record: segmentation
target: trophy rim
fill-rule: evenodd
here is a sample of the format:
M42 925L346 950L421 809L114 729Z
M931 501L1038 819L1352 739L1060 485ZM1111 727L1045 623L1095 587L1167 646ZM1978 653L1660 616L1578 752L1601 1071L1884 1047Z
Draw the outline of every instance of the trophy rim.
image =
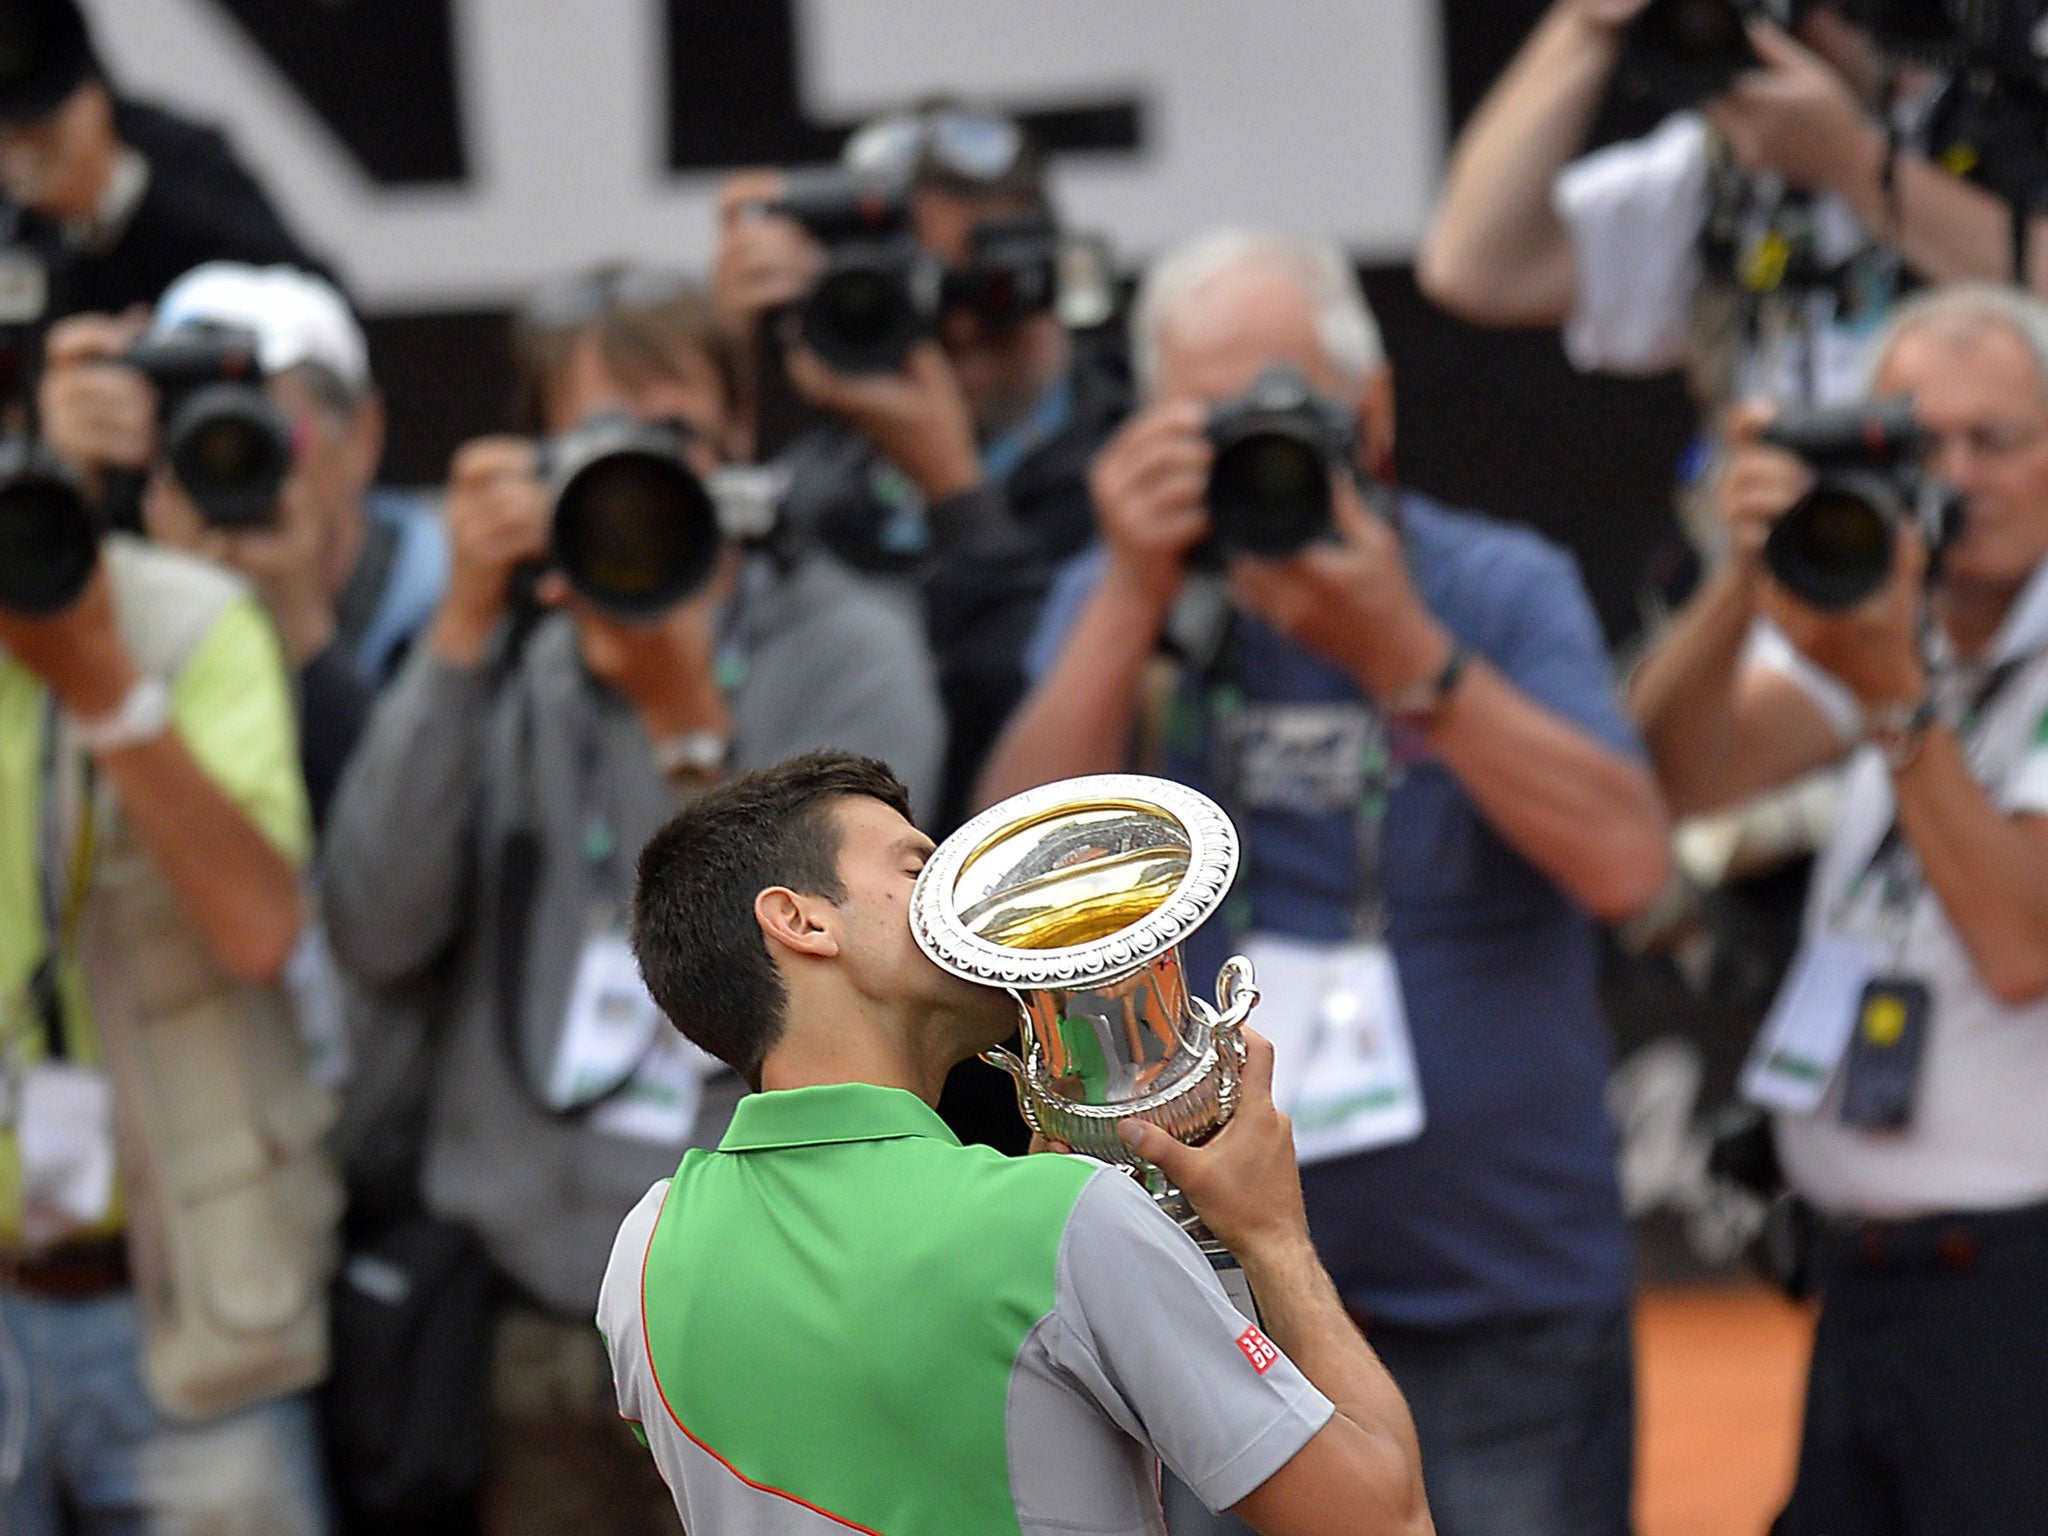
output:
M1088 985L1147 966L1182 942L1219 910L1234 880L1241 854L1236 829L1219 804L1179 782L1147 775L1122 773L1082 776L1034 787L988 807L948 836L930 856L914 887L909 907L915 942L937 966L963 979L1016 990ZM1174 890L1154 911L1117 932L1076 945L1042 950L1018 950L984 939L961 923L953 893L962 869L998 834L1017 824L1069 807L1118 801L1154 809L1175 819L1189 837L1189 865Z

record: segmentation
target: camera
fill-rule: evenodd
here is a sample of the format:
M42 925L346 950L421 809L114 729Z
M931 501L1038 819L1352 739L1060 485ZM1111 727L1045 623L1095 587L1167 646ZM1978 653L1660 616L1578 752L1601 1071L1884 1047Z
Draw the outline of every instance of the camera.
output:
M969 309L990 327L1001 328L1055 308L1061 300L1062 240L1051 219L1041 214L980 223L971 231L969 261L964 268L945 272L941 287L942 310Z
M683 457L690 430L679 422L644 423L617 412L600 412L542 447L539 468L550 494L550 559L582 596L600 610L630 623L651 620L698 591L711 576L726 539L759 540L772 531L781 499L771 471L740 465L720 469L707 484Z
M934 330L939 313L942 273L938 260L919 245L911 227L906 192L833 167L790 171L783 197L766 211L796 219L827 249L827 267L797 308L797 325L803 341L836 371L851 374L891 373L899 369L912 347Z
M41 441L23 435L0 440L0 608L31 617L53 616L71 606L82 593L98 560L101 527L72 470Z
M1626 39L1623 70L1625 78L1639 90L1670 110L1690 108L1724 92L1741 72L1760 63L1747 35L1747 22L1756 17L1790 28L1807 0L1653 0L1630 24Z
M225 530L254 529L274 522L278 494L291 466L293 445L291 422L265 393L255 338L245 331L195 324L141 340L119 360L147 376L158 391L161 446L174 476L208 523Z
M1817 472L1817 483L1772 525L1762 555L1776 581L1811 606L1831 611L1848 610L1882 587L1891 573L1898 530L1910 521L1920 525L1931 555L1937 555L1961 528L1961 499L1920 471L1917 458L1923 440L1909 400L1893 399L1857 406L1782 413L1763 434L1764 441L1804 458Z
M1356 444L1356 422L1342 406L1318 394L1298 369L1282 364L1265 370L1243 395L1212 408L1206 430L1215 452L1205 498L1216 547L1271 558L1289 557L1332 526L1331 472L1351 468Z

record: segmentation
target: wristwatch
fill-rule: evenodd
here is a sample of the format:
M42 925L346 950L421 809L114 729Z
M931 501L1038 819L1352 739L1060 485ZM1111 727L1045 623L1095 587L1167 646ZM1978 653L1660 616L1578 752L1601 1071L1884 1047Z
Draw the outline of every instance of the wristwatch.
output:
M713 729L696 729L680 732L653 743L654 762L663 779L711 780L721 776L727 766L730 752L730 738L726 735Z
M1391 718L1419 727L1426 727L1433 723L1447 705L1466 668L1470 655L1464 644L1454 641L1445 662L1432 678L1405 687L1387 699L1386 708Z
M1894 702L1866 707L1862 715L1865 736L1880 752L1888 768L1895 773L1910 765L1918 753L1927 731L1938 720L1934 693L1930 688L1916 703Z
M138 678L115 710L88 720L66 715L72 736L86 751L98 756L150 742L161 736L172 725L171 699L163 682L152 675Z

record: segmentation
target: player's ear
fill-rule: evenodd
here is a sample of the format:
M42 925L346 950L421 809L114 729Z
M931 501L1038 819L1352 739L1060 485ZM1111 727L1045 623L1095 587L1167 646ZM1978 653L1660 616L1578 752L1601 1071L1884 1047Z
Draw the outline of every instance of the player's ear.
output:
M804 895L782 886L771 886L757 893L754 905L756 919L773 953L778 949L793 955L804 955L816 958L834 958L840 953L836 927L825 918L832 905L822 897Z

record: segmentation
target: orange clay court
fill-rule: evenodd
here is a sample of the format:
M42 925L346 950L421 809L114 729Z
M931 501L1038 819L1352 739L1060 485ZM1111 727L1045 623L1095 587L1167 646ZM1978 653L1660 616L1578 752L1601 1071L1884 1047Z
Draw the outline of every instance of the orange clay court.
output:
M1764 1536L1790 1488L1814 1314L1759 1286L1658 1289L1643 1293L1637 1305L1639 1420L1637 1490L1637 1536Z

